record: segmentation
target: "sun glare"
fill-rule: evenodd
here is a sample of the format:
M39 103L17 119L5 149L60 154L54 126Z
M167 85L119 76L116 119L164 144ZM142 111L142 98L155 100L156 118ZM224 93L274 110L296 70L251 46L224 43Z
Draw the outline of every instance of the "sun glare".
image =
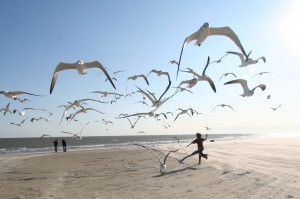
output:
M295 53L299 52L300 48L300 27L298 19L300 18L300 11L299 13L300 7L300 1L291 1L291 5L290 3L284 10L280 18L279 25L277 25L277 29L279 30L280 37L284 43L291 51L291 52Z

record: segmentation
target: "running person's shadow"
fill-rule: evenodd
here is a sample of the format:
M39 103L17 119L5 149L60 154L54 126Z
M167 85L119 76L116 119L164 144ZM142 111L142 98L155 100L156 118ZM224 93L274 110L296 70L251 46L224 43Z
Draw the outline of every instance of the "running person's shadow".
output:
M194 167L198 166L200 165L196 164L194 165L185 167L185 168L175 170L167 172L168 171L161 171L159 175L152 176L155 177L161 177L167 175L176 174L174 173L182 172L188 170L197 170L199 169Z

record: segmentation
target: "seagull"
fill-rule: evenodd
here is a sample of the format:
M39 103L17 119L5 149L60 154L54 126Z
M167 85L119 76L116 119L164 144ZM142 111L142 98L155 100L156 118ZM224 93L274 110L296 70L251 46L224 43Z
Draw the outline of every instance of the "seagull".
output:
M46 122L50 122L50 117L48 118L42 117L38 117L40 118L31 118L30 122L31 120L31 122L38 121L42 119L46 121Z
M178 87L182 86L180 85L188 84L188 86L186 87L190 88L194 87L198 82L198 79L196 78L195 78L188 80L184 80L180 83Z
M145 132L143 131L138 131L137 134L145 134Z
M232 75L236 78L238 77L233 73L225 73L220 77L219 81L220 81L222 77L227 77L228 75Z
M142 104L147 106L148 107L149 107L147 103L144 101L139 101L134 104L138 103L142 103Z
M26 103L31 101L30 100L25 98L23 99L16 99L22 103Z
M159 76L164 75L168 77L169 83L170 81L170 76L168 72L159 71L155 69L153 69L148 73L147 77L148 79L148 76L152 73L156 73L158 77Z
M112 121L108 121L104 119L102 119L102 122L106 124L104 125L108 125L109 123L113 124L113 122Z
M234 112L234 109L229 105L224 104L220 104L216 106L215 107L212 111L214 111L217 107L221 106L219 107L225 108L223 107L227 107L231 108Z
M271 95L267 95L267 98L265 99L271 99Z
M193 95L193 92L185 88L178 86L176 87L171 87L174 88L179 89L180 92L186 91L192 93Z
M163 93L160 97L159 100L161 99L163 95L167 92L171 85L171 82L169 73L167 72L159 71L154 69L152 70L148 73L147 78L150 74L151 73L156 73L158 77L159 76L164 75L168 77L168 85L164 92Z
M170 124L169 123L165 123L167 124L163 125L165 129L166 129L170 127Z
M229 81L225 83L224 84L224 85L238 83L242 86L244 93L239 96L245 97L249 97L253 95L256 88L260 87L259 88L263 91L266 89L266 85L265 84L261 84L257 86L250 90L247 84L247 80L241 79L237 79L235 80Z
M230 53L227 53L218 60L210 62L209 64L215 63L219 64L222 60L222 59L228 55Z
M139 90L142 93L151 101L152 105L152 107L156 107L157 108L161 106L162 104L175 95L178 91L174 93L174 94L169 97L166 98L162 100L161 99L162 95L157 101L157 99L154 94L153 94L148 91L148 93L147 93L138 87L136 86Z
M74 135L71 137L74 138L78 140L82 140L82 132L85 127L90 123L88 122L83 126L82 127L80 133L73 133L69 132L61 131L63 133L70 134Z
M116 81L118 80L114 77L111 78L111 79ZM110 79L107 78L106 77L105 82L108 82L106 81Z
M109 95L114 95L116 98L116 96L120 96L120 97L124 95L122 94L114 93L114 92L100 91L94 91L89 93L93 93L102 94L102 97L107 97Z
M11 91L13 92L7 91L0 91L0 94L2 94L8 98L11 98L15 100L19 100L19 101L23 99L20 99L16 96L24 94L36 96L45 96L43 95L38 95L22 91Z
M113 72L114 76L115 75L119 73L126 71L124 70L121 70Z
M191 80L190 79L191 83L189 87L191 88L191 84L193 86L197 84L198 81L207 81L210 85L214 92L216 92L216 88L213 81L205 74L207 68L209 64L210 59L209 55L208 58L207 63L203 70L202 75L200 75L197 73L192 70L194 69L188 68L187 67L188 71L181 71L184 72L190 73L197 77L195 81L195 78ZM179 86L186 83L186 81L185 83L184 81L180 83Z
M258 73L252 76L253 77L258 75L262 76L264 74L269 73L271 72L261 72L259 73Z
M83 109L85 108L81 105L85 103L85 101L93 101L103 103L109 103L107 102L103 102L99 100L89 99L91 98L87 98L85 99L75 100L73 103L69 102L70 105L69 105L65 107L65 106L66 105L61 105L66 108L65 109L60 121L59 125L60 125L62 121L64 116L66 115L68 110L72 108L75 110L75 106L77 107L81 107ZM59 107L61 107L60 105Z
M257 64L259 59L263 60L264 64L266 62L266 58L263 56L255 60L251 59L253 58L249 58L245 57L247 58L245 59L243 54L238 52L227 51L227 53L236 55L240 58L241 62L242 63L238 66L241 67L245 67L252 64ZM250 53L247 55L249 56L251 52L250 50Z
M38 139L42 139L44 137L50 137L52 136L48 134L44 134Z
M19 111L15 109L13 111L14 115L17 111L20 116L25 116L26 115L26 111L29 110L38 110L46 112L50 113L49 114L49 118L52 114L54 114L49 111L45 109L41 109L29 108L25 108L21 111Z
M190 110L192 113L192 109L190 108L185 110L180 108L176 109L181 111L181 112L177 114L176 119L175 117L174 121L180 116L178 115L186 114L190 116L191 117L188 112Z
M274 108L272 107L269 107L274 111L275 111L280 107L282 106L280 105Z
M142 145L137 143L133 143L134 145L143 147L144 148L155 155L158 159L160 164L159 169L160 167L160 171L162 174L162 170L165 169L166 169L166 161L168 157L171 154L169 153L176 152L180 149L169 151L168 152L165 156L164 159L164 161L162 162L159 156L155 151L159 151L156 149L152 148L148 146Z
M184 47L190 42L194 40L196 40L195 46L196 45L200 46L206 39L209 36L219 35L220 36L225 36L232 40L247 58L247 55L238 37L231 28L227 26L223 27L214 28L209 26L209 23L206 22L201 26L199 30L189 36L184 40L181 51L179 61L177 73L177 77L180 66L181 60Z
M127 78L127 83L129 79L130 80L135 80L139 77L143 78L146 82L148 86L149 84L147 77L143 74L139 74L141 75L135 75Z
M132 123L128 117L126 118L129 122L131 126L131 129L134 129L135 126L138 121L142 116L138 116L138 117L134 123L133 125Z
M81 113L86 113L91 110L98 112L99 113L104 114L106 113L104 113L92 108L85 108L83 109L82 109L74 113L74 114L70 120L69 123L75 118L75 116Z
M132 94L135 94L135 92L132 92L127 94L126 93L125 98L129 96L132 97Z
M180 64L175 60L172 60L168 63L175 64L178 66Z
M24 126L24 122L28 119L26 119L22 120L20 123L16 124L18 123L10 123L12 124L20 127Z
M60 62L57 66L53 74L53 77L51 83L50 90L50 94L51 94L53 90L59 74L62 71L70 69L75 69L79 72L77 73L83 75L87 74L87 69L90 68L99 68L105 74L106 78L108 78L113 87L116 89L116 88L112 80L106 70L101 63L97 61L91 62L84 62L79 60L75 63L66 63Z
M11 110L9 109L10 103L8 103L5 108L1 108L0 111L0 112L4 111L4 117L8 111L10 113L12 114Z
M207 127L203 127L207 129L205 130L211 130L211 128L206 126Z

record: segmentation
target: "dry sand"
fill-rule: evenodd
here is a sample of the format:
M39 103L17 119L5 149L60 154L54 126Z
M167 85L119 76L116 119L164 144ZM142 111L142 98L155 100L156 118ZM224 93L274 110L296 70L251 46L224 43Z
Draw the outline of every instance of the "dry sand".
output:
M117 149L52 153L44 155L29 155L0 157L0 199L15 199L24 198L33 199L37 198L68 199L112 198L121 199L132 198L136 199L151 198L187 199L200 198L237 198L244 199L251 198L255 199L266 198L300 198L300 138L279 138L281 139L205 142L205 153L209 153L208 160L202 160L202 165L196 165L198 156L194 156L186 160L184 164L179 164L175 158L181 158L196 149L195 144L187 148L183 142L179 152L173 154L167 159L167 169L160 173L158 160L153 154L140 147L129 149ZM173 149L179 147L180 143L160 147L166 149Z

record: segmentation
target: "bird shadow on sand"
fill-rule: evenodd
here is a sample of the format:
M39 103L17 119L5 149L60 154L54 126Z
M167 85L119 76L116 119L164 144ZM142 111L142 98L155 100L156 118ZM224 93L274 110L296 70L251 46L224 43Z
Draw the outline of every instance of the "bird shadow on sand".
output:
M200 165L196 164L195 165L184 167L184 168L171 171L168 172L164 171L160 171L162 172L158 175L152 176L155 177L161 177L167 175L176 174L174 173L182 172L188 170L197 170L199 169L194 167L198 166Z

